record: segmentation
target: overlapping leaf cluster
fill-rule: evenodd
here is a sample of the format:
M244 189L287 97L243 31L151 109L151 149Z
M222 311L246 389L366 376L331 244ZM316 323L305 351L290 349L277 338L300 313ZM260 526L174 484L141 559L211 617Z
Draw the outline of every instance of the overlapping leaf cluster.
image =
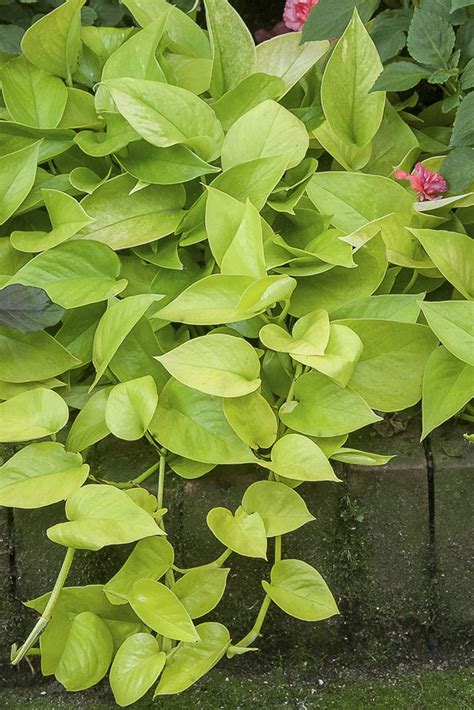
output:
M53 592L28 603L41 615L34 631L12 659L16 664L39 639L42 669L70 690L83 690L108 675L118 704L128 706L158 681L155 695L181 692L222 658L243 653L256 641L271 602L296 618L316 622L338 613L334 598L318 572L301 560L284 559L281 538L313 520L297 487L321 481L339 482L332 462L383 464L389 459L353 449L347 436L388 413L423 403L423 436L465 407L473 394L473 192L423 203L391 177L394 166L410 169L416 159L437 170L444 158L432 154L429 130L408 125L403 103L371 90L382 68L376 48L356 12L333 50L326 41L301 43L299 33L278 37L255 47L248 30L226 0L206 0L207 32L166 0L129 0L125 3L142 29L80 27L81 0L68 0L27 30L19 57L5 59L0 72L4 105L0 127L0 400L0 441L22 446L0 469L0 505L34 509L66 499L66 519L47 530L48 537L68 550ZM222 556L205 566L184 571L175 564L173 546L166 536L166 478L201 478L217 465L254 464L261 477L247 489L236 512L220 506L208 512L208 528L223 545ZM218 620L195 621L214 612L225 591L229 555L265 558L274 557L255 627L238 642ZM86 462L90 447L109 435L155 448L158 462L128 483L100 480ZM105 586L64 587L75 549L94 549L136 542L126 563ZM141 485L157 478L156 495Z
M353 8L357 8L364 21L370 21L367 26L384 66L383 72L376 78L372 91L403 92L417 87L417 92L404 99L405 108L417 108L418 115L409 113L404 116L413 126L421 147L425 152L446 155L440 169L454 191L466 191L474 180L474 48L474 4L469 0L425 0L404 2L402 7L395 7L390 3L382 4L376 0L320 0L313 10L304 28L303 37L307 40L320 40L339 37L347 23Z

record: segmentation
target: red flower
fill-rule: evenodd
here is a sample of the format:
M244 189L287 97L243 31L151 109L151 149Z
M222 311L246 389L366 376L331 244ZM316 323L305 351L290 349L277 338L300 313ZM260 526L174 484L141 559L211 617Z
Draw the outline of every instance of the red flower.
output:
M286 0L286 2L283 17L285 25L290 29L296 31L301 30L306 21L313 6L317 4L318 0Z
M411 174L402 170L398 170L394 172L394 177L400 180L404 179L409 181L413 190L418 194L418 198L420 202L428 200L433 200L437 198L448 190L448 186L443 176L436 172L431 171L424 167L421 163L417 163Z

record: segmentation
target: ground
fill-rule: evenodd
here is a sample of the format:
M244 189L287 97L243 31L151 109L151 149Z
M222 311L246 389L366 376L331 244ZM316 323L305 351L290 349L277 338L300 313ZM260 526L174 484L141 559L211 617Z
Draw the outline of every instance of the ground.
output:
M310 710L335 708L339 710L364 710L368 708L390 708L394 710L469 710L474 707L474 668L448 669L438 667L409 673L399 671L377 678L341 682L340 680L326 681L319 679L314 683L290 681L280 672L266 673L258 678L226 674L225 669L216 670L208 677L182 695L159 700L153 703L150 697L134 705L137 710L154 707L166 710L187 710L191 708L206 710L236 710L292 708L296 710ZM1 707L7 710L58 710L69 707L78 707L85 710L108 710L115 707L105 686L83 694L66 695L56 682L32 687L9 688L0 692Z

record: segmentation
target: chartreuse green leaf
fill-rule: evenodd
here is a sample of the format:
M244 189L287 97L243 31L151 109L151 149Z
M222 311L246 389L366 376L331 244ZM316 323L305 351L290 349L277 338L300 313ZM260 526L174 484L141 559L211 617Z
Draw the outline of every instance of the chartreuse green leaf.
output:
M212 183L212 187L229 194L243 202L249 199L259 211L264 207L271 193L282 177L286 169L287 158L284 154L279 156L261 157L236 165L217 176Z
M56 524L47 530L48 539L59 544L80 549L98 550L108 545L124 544L155 535L164 534L150 515L132 501L130 497L123 491L110 485L86 485L71 495L66 502L66 516L69 522Z
M284 83L284 90L281 94L286 94L329 49L328 41L301 43L301 33L293 32L278 36L266 42L261 43L257 48L257 56L256 71L280 77Z
M245 396L223 399L223 411L228 422L240 439L252 449L269 448L275 441L277 434L278 423L273 409L264 397L258 392L253 392Z
M82 463L81 455L67 452L61 444L53 442L43 442L28 445L16 453L0 468L0 505L19 508L39 508L65 499L81 486L86 480L89 470L89 466Z
M245 339L224 334L211 334L206 336L191 339L178 347L156 358L168 371L173 377L183 384L208 394L223 397L239 397L249 394L257 389L261 383L259 378L260 366L258 356L254 348Z
M89 611L84 611L76 616L72 621L69 633L60 659L55 672L56 679L69 691L75 691L84 690L96 684L104 677L108 670L113 657L113 640L111 632L99 616Z
M266 272L261 219L258 211L248 199L246 205L229 195L210 186L208 193L206 207L206 230L210 247L222 274L247 276L257 278L266 276Z
M80 12L86 0L67 0L51 12L42 17L29 28L24 35L21 44L22 52L31 63L49 73L64 77L71 85L71 77L77 65L81 46L80 27L81 23Z
M237 119L255 106L268 99L276 99L284 93L284 82L278 77L262 73L256 73L249 76L245 79L233 89L227 92L219 99L212 103L212 107L221 122L224 130L228 130Z
M468 300L474 300L474 242L471 237L461 233L443 230L423 229L412 229L411 231L420 242L435 265L447 280Z
M148 633L138 633L130 636L123 642L115 657L110 670L109 681L116 703L123 708L132 704L141 698L150 688L157 679L166 664L166 654L160 651L158 643L155 637Z
M299 494L285 484L273 481L258 481L247 488L242 500L242 507L249 514L258 513L264 522L267 537L279 536L293 531L315 519L308 511L305 501Z
M0 156L0 224L4 224L17 210L32 188L35 180L40 144L39 140L8 153Z
M111 54L104 66L102 73L102 80L118 78L126 78L145 79L157 81L166 81L163 71L160 67L156 58L156 50L164 34L168 14L164 13L154 20L143 29L133 34Z
M395 456L388 456L367 452L345 447L341 447L332 453L330 457L332 459L340 462L355 465L372 466L385 465Z
M365 167L370 159L372 152L372 144L370 141L361 147L353 143L348 143L340 139L332 128L327 120L323 121L312 133L321 145L338 163L348 171L359 170Z
M217 606L222 598L225 590L227 578L230 570L227 568L219 568L209 568L192 570L179 579L172 587L172 591L178 598L186 609L192 619L199 618L207 614Z
M303 561L288 559L276 563L271 569L271 584L263 580L262 584L266 592L274 602L284 611L291 616L306 621L318 621L329 618L339 613L335 600L322 576L312 567Z
M10 115L14 121L34 127L43 128L54 128L59 124L65 109L68 93L62 80L34 66L24 57L16 57L8 62L1 72L2 90L4 101Z
M277 303L289 299L295 286L295 281L287 276L268 276L255 281L251 277L219 274L212 274L194 283L183 291L176 299L155 314L159 319L203 325L213 325L250 319Z
M9 283L19 283L43 288L52 301L67 309L74 308L105 300L109 297L121 292L126 286L126 280L116 280L120 272L120 263L118 258L110 248L97 242L68 241L35 256L13 275Z
M56 246L69 239L93 221L78 202L71 196L63 192L51 189L42 189L41 194L51 222L52 228L51 232L33 231L13 231L10 238L13 247L18 250L28 252L39 252Z
M110 362L124 340L133 328L145 314L149 307L162 297L153 294L139 294L112 303L104 314L99 322L94 336L92 361L97 372L94 385L98 382L105 372Z
M321 89L321 100L324 113L329 125L341 141L358 146L364 146L373 138L380 126L384 110L385 96L383 92L369 93L383 67L376 48L355 9L352 18L344 33L338 42L329 59L324 72Z
M210 510L207 516L207 524L214 536L224 545L238 554L247 557L266 558L267 550L267 539L265 527L262 517L257 512L249 514L240 506L234 515L227 508L219 507Z
M474 303L467 301L438 301L434 302L422 302L421 307L431 329L446 348L456 357L470 365L474 366Z
M300 279L291 300L290 313L298 317L320 308L327 310L331 315L334 310L354 300L370 296L378 287L382 281L387 269L387 257L385 247L381 236L375 237L357 252L354 259L358 267L350 270L344 267L336 267L327 272L318 275L317 279Z
M176 651L168 661L154 696L175 694L184 691L215 666L224 655L230 644L230 638L228 630L222 624L215 622L206 622L195 627L200 639L197 643L181 643Z
M215 159L219 155L223 138L223 130L211 107L193 93L180 87L141 79L130 79L124 78L108 80L102 84L110 94L119 112L139 135L151 144L162 148L179 144L188 146L206 161Z
M110 603L116 605L126 604L129 596L132 592L134 583L142 579L151 579L157 581L170 569L174 559L174 551L168 540L162 537L150 537L139 541L121 568L107 583L104 587L104 591Z
M445 347L441 346L433 351L426 365L423 377L423 397L422 404L423 424L422 439L426 437L431 431L456 414L474 397L474 367L456 358Z
M171 459L169 463L170 467L176 474L185 479L191 479L199 478L210 472L215 468L214 464L203 463L180 457L176 457Z
M92 395L85 404L74 421L69 432L66 442L66 447L71 451L82 451L106 437L110 432L105 420L105 415L108 397L112 388L108 387L100 390Z
M224 170L255 158L286 155L288 159L287 168L296 167L305 157L309 144L309 139L307 131L304 125L300 120L284 107L272 100L266 100L250 110L238 119L229 130L225 138L222 148L222 165Z
M0 327L0 370L2 380L11 383L23 383L49 379L80 365L80 361L72 355L56 340L50 335L43 331L32 333L22 333L6 328Z
M54 434L64 427L68 420L69 412L68 408L62 397L52 390L44 388L38 388L21 393L0 404L0 442L17 442L40 438Z
M352 301L336 309L332 314L332 319L372 319L393 320L401 322L416 323L420 313L420 299L424 294L385 294L383 295L376 295L369 297Z
M383 176L333 171L335 172L316 172L307 186L307 194L312 202L322 214L332 215L331 222L334 226L349 233L362 227L368 223L395 213L400 213L406 215L408 219L412 212L413 198L401 185Z
M277 441L273 447L269 467L281 477L302 481L338 481L330 463L318 445L308 438L299 434L286 434Z
M105 421L112 434L117 437L129 441L139 439L143 436L151 421L158 402L158 395L155 382L151 376L146 376L118 384L111 390L107 401L105 413Z
M259 338L266 347L279 352L285 352L297 355L316 356L324 355L330 336L330 325L327 310L317 309L297 320L292 330L291 336L280 326L273 324L266 325L260 330Z
M347 385L351 379L355 368L361 356L363 349L363 344L356 332L347 326L333 323L330 327L330 337L324 355L320 356L308 355L291 353L291 357L295 360L320 372L328 376L343 387Z
M64 310L59 306L51 301L43 289L17 284L12 284L0 290L0 325L23 333L38 332L47 327L56 325L64 315Z
M148 579L141 579L134 584L132 592L129 597L129 603L135 612L144 623L158 633L168 638L190 642L198 642L200 638L186 609L174 592L161 583Z
M255 461L251 451L235 433L228 423L223 411L222 399L201 393L188 387L171 378L164 387L160 395L159 403L149 429L159 442L167 449L181 456L198 462L216 464L247 463Z
M421 387L424 368L431 353L436 346L437 340L429 328L419 324L371 319L343 320L359 337L363 345L363 350L357 363L350 384L351 388L360 394L371 407L383 411L396 411L416 404L421 397Z
M286 426L304 434L319 437L331 437L345 434L380 420L360 395L348 388L343 389L324 375L316 372L301 375L296 382L294 392L295 400L283 404L280 410L280 417Z
M206 174L219 172L219 169L203 160L188 148L182 145L177 145L164 148L158 148L143 140L130 142L116 158L122 167L135 178L147 183L162 185L172 185L190 181L195 178Z
M205 0L206 17L213 58L210 92L215 97L220 97L255 72L256 57L255 42L245 23L237 12L227 0Z
M154 241L173 232L181 219L185 195L183 186L165 186L151 185L130 195L136 183L131 176L123 174L111 179L100 186L81 203L84 209L94 222L82 230L78 238L102 242L115 250L136 246Z

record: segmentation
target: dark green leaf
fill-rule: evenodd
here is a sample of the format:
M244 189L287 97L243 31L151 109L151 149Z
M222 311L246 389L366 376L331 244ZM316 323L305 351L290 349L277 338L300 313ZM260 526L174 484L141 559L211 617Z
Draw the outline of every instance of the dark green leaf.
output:
M0 325L8 327L23 333L39 331L58 323L64 314L64 309L52 302L44 290L40 288L18 284L13 284L0 290Z

